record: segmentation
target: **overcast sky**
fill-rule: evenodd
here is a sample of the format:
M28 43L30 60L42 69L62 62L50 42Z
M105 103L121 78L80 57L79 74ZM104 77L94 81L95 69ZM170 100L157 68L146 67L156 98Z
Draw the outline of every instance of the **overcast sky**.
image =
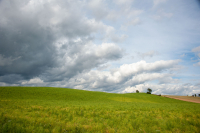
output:
M117 93L128 93L137 91L146 92L147 88L151 88L155 94L190 95L200 93L200 4L199 0L0 0L0 86L42 86L63 87L79 89Z

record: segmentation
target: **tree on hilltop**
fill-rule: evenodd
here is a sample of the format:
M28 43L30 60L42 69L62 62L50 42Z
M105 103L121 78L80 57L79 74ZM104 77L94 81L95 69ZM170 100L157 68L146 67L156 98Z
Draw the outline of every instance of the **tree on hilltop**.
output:
M147 94L151 94L152 90L153 89L148 88L147 90Z
M136 93L139 93L139 90L136 90Z

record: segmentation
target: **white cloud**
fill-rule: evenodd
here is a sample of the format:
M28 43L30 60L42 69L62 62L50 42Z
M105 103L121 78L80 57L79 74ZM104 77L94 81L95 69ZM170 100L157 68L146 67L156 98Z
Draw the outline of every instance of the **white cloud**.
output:
M102 70L109 69L107 68L111 67L111 64L102 64L104 65L99 65L101 66L97 67L97 70L101 71Z
M127 85L129 85L133 86L139 84L143 84L143 83L156 80L163 84L164 83L177 83L177 79L173 79L172 76L174 75L163 73L143 73L136 75L132 77L133 78L126 82Z
M162 71L164 69L168 69L177 65L179 61L180 60L172 60L166 61L160 60L162 61L157 61L153 63L146 63L146 61L141 61L136 63L130 64L125 64L121 66L120 66L119 70L122 74L123 72L123 75L128 75L132 73L133 73L133 74L142 72L147 71Z
M173 75L171 74L165 73L161 73L162 71L166 71L177 67L177 63L180 62L175 60L173 61L159 61L151 63L146 63L145 61L141 61L136 63L130 64L125 64L119 67L120 68L111 69L110 71L106 71L92 70L88 72L80 74L70 79L66 84L66 86L71 86L69 87L76 88L76 87L80 88L80 86L83 88L87 88L90 90L106 91L117 92L122 92L126 87L131 86L135 86L141 84L147 83L156 80L163 83L178 83L177 79L172 79Z
M200 52L200 46L197 47L192 49L192 52Z
M195 64L192 65L195 66L200 66L200 62L199 62Z
M94 47L94 50L90 51L92 52L94 51L96 56L102 58L106 58L104 57L108 58L106 57L113 58L117 58L114 56L119 56L119 52L120 53L122 52L121 48L112 43L104 43L100 45Z
M124 92L130 92L128 93L136 92L136 90L139 90L141 92L147 92L147 89L150 88L152 89L152 93L155 94L170 95L174 94L172 95L188 95L192 96L191 95L200 93L199 87L198 86L190 85L185 85L181 84L183 85L175 84L177 85L169 84L159 84L161 85L148 83L146 84L140 84L133 87L127 86L129 87L125 88Z
M20 84L13 84L15 83L11 84L3 82L0 82L0 86L18 86Z
M37 86L44 83L43 80L42 80L38 77L31 79L28 81L24 81L20 84L25 85L32 85Z

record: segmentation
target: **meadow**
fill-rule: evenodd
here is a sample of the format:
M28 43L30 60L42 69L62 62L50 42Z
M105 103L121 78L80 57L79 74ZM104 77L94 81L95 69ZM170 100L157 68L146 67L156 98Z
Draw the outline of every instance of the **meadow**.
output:
M88 133L92 132L99 133L160 133L158 132L167 133L181 133L183 132L200 133L200 104L182 101L164 97L142 93L135 93L119 94L99 92L88 91L64 88L44 87L0 87L0 132L3 133L54 133L77 133L84 132Z

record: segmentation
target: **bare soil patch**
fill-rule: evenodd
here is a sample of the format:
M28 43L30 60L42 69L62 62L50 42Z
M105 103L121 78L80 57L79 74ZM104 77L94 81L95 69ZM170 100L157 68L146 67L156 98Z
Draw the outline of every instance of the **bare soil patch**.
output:
M161 96L175 99L185 101L197 103L200 103L200 97L184 96L180 96L168 95L163 95Z

